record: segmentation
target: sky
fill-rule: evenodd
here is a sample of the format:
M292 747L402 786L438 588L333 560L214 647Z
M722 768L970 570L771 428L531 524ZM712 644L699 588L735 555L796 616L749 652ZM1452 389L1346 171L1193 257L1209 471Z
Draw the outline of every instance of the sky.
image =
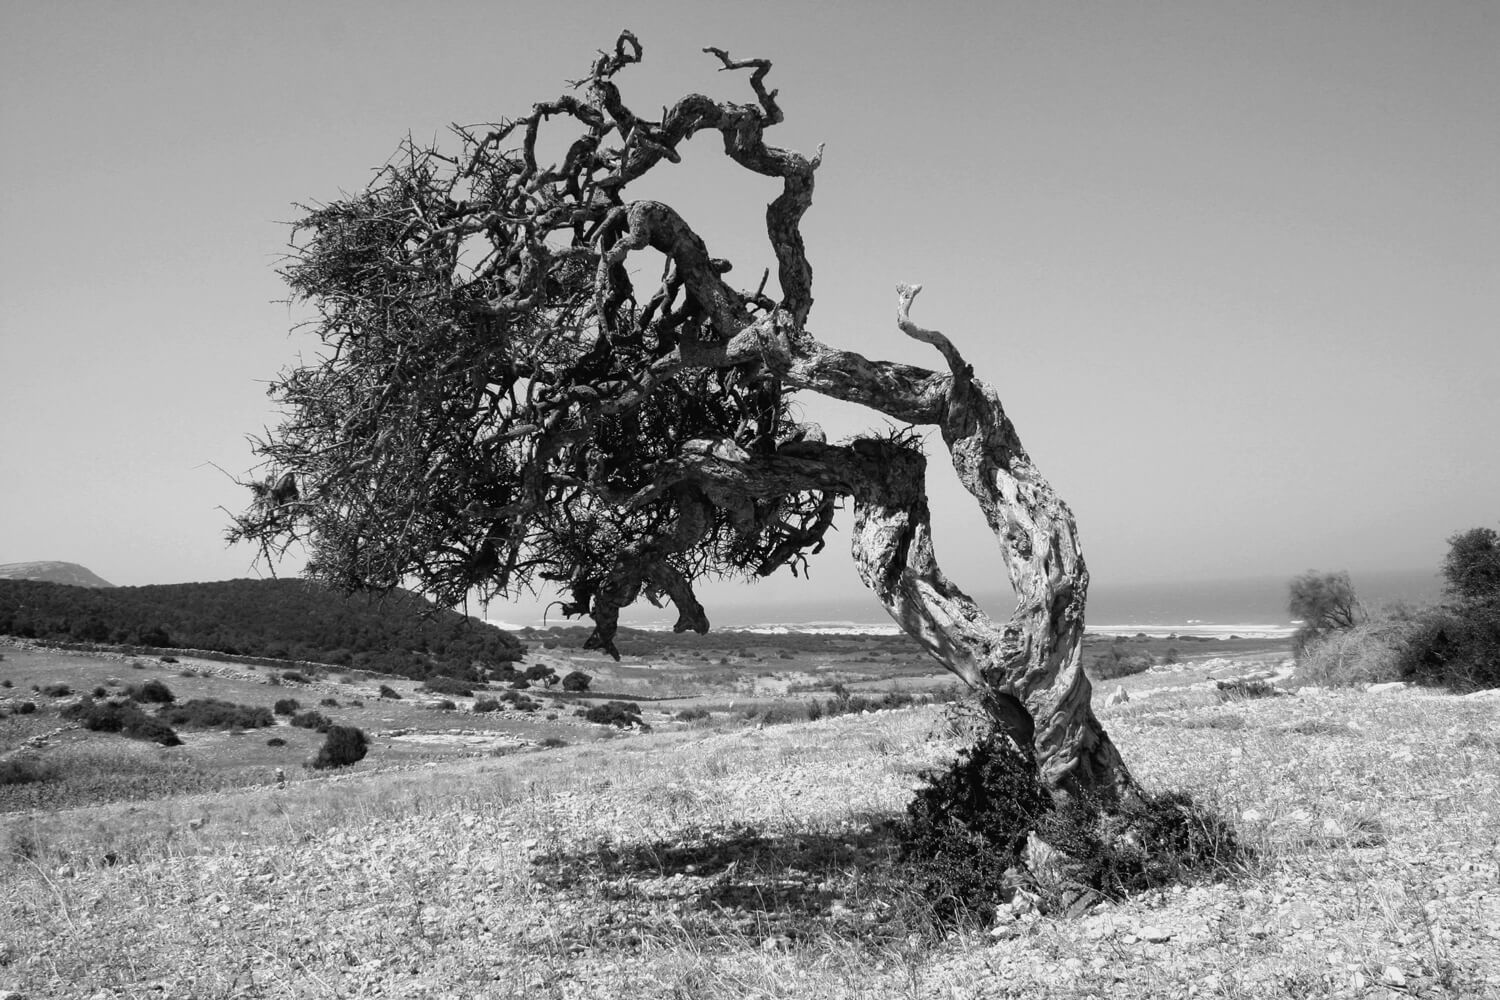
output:
M648 115L690 91L749 102L744 73L720 73L705 45L767 59L788 120L768 137L805 153L827 144L805 233L815 277L811 330L826 343L936 368L936 353L895 330L893 289L900 280L925 284L913 317L948 334L1003 398L1032 457L1074 509L1095 585L1293 575L1309 568L1366 572L1436 568L1454 531L1500 521L1500 5L1489 3L1223 3L565 2L0 2L0 561L73 560L121 586L298 573L296 557L270 568L221 536L249 495L231 480L253 464L246 438L278 421L265 382L315 349L276 273L296 207L361 189L404 136L440 140L450 122L491 122L562 94L624 27L640 36L646 60L618 77L627 102ZM775 185L729 165L708 134L633 194L670 200L748 285L772 259L760 227ZM957 485L934 434L928 444L939 555L951 577L975 592L999 587L1005 576L983 521ZM813 594L858 595L845 529L813 565ZM888 426L883 416L808 400L803 411L836 437ZM796 593L788 580L709 595L740 604Z

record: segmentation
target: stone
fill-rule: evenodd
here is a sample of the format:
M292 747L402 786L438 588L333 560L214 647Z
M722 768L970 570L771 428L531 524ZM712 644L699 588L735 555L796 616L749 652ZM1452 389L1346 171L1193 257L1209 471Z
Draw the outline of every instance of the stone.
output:
M1150 943L1164 943L1168 941L1172 938L1172 933L1154 925L1149 925L1140 929L1136 934L1140 939Z
M1105 702L1105 707L1112 707L1116 705L1128 703L1130 700L1129 694L1122 685L1117 687L1107 698Z
M1383 984L1396 988L1404 988L1406 984L1406 978L1402 970L1398 967L1394 965L1387 965L1382 969L1380 980Z
M1368 685L1365 690L1369 693L1375 694L1396 692L1408 689L1409 683L1397 681L1393 682L1376 683Z

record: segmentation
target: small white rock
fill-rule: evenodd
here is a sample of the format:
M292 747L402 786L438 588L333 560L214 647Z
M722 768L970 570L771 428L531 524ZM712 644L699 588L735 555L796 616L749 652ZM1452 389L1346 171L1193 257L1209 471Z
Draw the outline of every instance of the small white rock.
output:
M1390 682L1371 684L1367 686L1365 690L1369 693L1387 693L1405 690L1409 686L1407 682L1398 682Z
M1151 943L1165 943L1171 939L1172 934L1164 929L1151 925L1142 928L1137 932L1137 936L1144 941Z
M1381 982L1386 985L1393 987L1402 988L1406 985L1406 981L1403 971L1398 967L1394 965L1386 965L1381 972Z

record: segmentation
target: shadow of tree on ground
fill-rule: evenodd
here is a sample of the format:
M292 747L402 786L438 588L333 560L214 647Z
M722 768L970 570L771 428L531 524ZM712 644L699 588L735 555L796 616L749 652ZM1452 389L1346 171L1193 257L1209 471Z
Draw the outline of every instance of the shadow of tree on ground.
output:
M832 830L794 830L768 834L747 826L700 830L683 838L634 844L600 843L590 850L546 854L533 861L533 878L548 889L590 904L597 918L589 922L584 937L588 946L636 947L649 937L665 934L741 947L747 938L769 948L829 936L875 944L933 932L931 913L913 893L900 865L895 821L890 816L871 816Z

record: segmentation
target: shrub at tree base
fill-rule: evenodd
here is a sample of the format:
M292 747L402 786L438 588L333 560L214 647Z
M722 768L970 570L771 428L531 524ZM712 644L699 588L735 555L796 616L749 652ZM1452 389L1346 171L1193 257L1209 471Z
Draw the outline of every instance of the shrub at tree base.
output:
M1040 783L1034 757L992 733L961 752L948 770L926 774L927 785L918 791L898 832L903 859L911 868L914 889L942 924L992 921L998 906L1022 885L1037 894L1043 910L1055 912L1102 897L1113 899L1179 882L1219 877L1242 869L1249 856L1228 823L1181 791L1155 795L1139 792L1111 807L1082 797L1056 804ZM1042 855L1029 856L1028 839L1032 833L1051 850L1046 872L1026 869Z
M96 701L86 698L62 710L60 714L63 719L77 722L90 731L119 733L131 738L154 742L164 746L181 746L181 740L166 721L146 714L132 703L118 704Z
M1016 881L1006 873L1019 867L1028 832L1035 828L1052 803L1039 783L1034 761L1003 737L992 734L960 752L947 771L926 773L926 784L908 805L906 821L898 828L902 859L910 865L914 890L929 902L941 923L954 923L971 918L988 924Z
M355 727L333 726L328 731L324 742L312 764L313 768L322 769L340 768L352 765L365 757L368 751L368 739L363 731Z
M588 690L593 677L581 671L575 670L563 677L561 682L563 690L570 692L582 692Z
M296 699L290 698L278 699L273 706L273 714L280 716L294 716L300 708L300 704Z
M402 696L396 691L387 685L383 684L379 686L379 697L389 699L400 700Z
M217 699L194 699L162 710L158 717L171 725L204 729L245 729L274 726L276 721L273 714L268 708L239 705Z
M1051 886L1052 896L1043 896L1043 902L1064 902L1067 890L1087 889L1117 900L1136 893L1173 884L1220 878L1243 870L1251 853L1241 844L1232 826L1214 811L1196 802L1187 792L1176 791L1159 794L1140 793L1128 797L1114 809L1101 808L1097 803L1079 799L1065 803L1045 816L1036 831L1043 841L1063 854L1062 879Z

